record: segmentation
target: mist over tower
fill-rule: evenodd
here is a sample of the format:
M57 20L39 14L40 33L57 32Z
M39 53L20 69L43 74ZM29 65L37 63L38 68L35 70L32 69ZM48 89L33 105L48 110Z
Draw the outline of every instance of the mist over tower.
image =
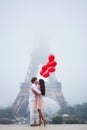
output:
M51 53L47 43L45 45L43 41L41 45L41 41L39 45L38 43L38 45L33 47L33 50L31 54L31 58L27 72L26 76L25 77L24 82L22 82L20 87L20 91L17 97L14 102L12 108L13 106L13 112L17 115L24 113L24 112L27 107L29 103L28 101L29 99L29 88L31 84L31 82L30 81L33 76L37 76L38 72L38 69L39 65L45 64L47 62L47 58L50 53ZM48 76L48 81L46 81L46 97L48 97L52 99L58 104L59 104L61 108L63 108L67 106L67 103L62 92L62 87L60 82L58 81L55 73L53 73L49 78Z

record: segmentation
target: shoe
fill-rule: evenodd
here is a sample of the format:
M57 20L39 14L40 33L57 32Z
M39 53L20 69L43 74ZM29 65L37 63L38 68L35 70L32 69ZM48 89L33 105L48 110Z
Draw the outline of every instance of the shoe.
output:
M39 124L30 124L30 126L39 126Z
M44 121L44 127L47 123L47 120Z
M39 126L41 126L42 122L41 120L39 123Z

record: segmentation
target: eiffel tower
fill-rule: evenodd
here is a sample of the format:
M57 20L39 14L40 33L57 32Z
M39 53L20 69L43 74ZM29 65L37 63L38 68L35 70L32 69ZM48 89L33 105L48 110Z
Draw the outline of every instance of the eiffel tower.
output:
M31 84L31 82L30 82L32 77L35 76L37 77L38 71L39 66L44 64L45 63L46 63L48 55L50 54L49 48L47 48L43 43L40 47L40 45L36 48L35 48L31 54L31 59L27 73L25 79L23 83L21 83L20 87L20 91L12 106L13 110L13 113L16 115L21 115L21 113L25 113L24 112L27 107L29 103L28 101L29 99L29 88ZM62 92L62 90L61 83L57 81L57 79L55 73L51 73L53 74L49 77L48 83L46 80L46 97L48 97L52 99L57 103L59 104L61 108L65 108L67 105L67 103Z

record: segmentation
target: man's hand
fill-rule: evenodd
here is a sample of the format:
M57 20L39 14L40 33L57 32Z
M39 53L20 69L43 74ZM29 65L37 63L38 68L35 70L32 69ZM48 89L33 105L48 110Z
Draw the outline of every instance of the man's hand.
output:
M32 92L36 95L34 96L38 95L42 95L38 93L32 88L31 87Z

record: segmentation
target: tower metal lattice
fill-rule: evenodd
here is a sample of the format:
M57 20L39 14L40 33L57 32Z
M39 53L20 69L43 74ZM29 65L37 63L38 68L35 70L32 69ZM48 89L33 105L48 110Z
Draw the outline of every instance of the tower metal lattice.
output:
M25 79L23 83L21 83L19 95L18 93L17 97L14 102L12 106L14 114L19 115L24 112L27 107L29 102L28 103L29 97L29 88L31 84L31 82L30 81L33 76L37 76L38 72L38 66L43 64L46 63L47 59L47 58L50 53L49 49L45 46L43 45L42 47L42 45L34 49L31 55L31 59L27 73ZM49 81L47 82L46 83L46 97L52 98L54 100L59 104L61 108L63 108L67 106L67 103L62 92L62 87L60 81L59 83L56 77L55 73L53 74L49 77Z

